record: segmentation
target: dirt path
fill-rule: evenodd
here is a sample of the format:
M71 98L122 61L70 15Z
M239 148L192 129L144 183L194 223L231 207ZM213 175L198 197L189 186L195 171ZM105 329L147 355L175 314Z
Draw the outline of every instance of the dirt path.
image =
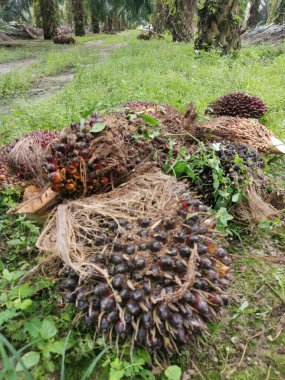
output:
M35 82L27 94L27 99L31 102L36 102L49 99L65 88L74 78L75 74L76 74L74 70L70 70L61 73L55 76L52 76L41 78ZM95 47L97 48L99 55L98 59L95 63L89 62L86 67L94 66L107 59L108 55L125 45L122 43L111 45L103 45L103 40L98 40L96 41L89 41L78 48L83 49ZM23 102L22 98L17 97L12 99L0 99L0 117L9 114L16 107L24 103ZM23 68L36 61L31 59L29 60L23 60L19 62L11 62L6 64L0 65L0 75L1 73L1 67L7 66L6 71L10 67L16 68Z
M28 97L30 100L34 100L38 101L44 99L46 99L52 96L65 87L69 82L73 80L75 73L74 71L67 71L54 76L44 77L36 82L33 87L28 93Z
M0 75L8 74L10 72L14 70L22 70L26 68L30 65L36 61L36 59L32 58L28 59L24 59L22 60L9 62L0 64Z

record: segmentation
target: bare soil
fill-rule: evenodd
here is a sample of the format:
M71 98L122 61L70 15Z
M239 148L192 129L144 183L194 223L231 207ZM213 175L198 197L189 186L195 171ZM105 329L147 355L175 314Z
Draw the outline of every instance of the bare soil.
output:
M35 58L30 58L28 59L23 59L18 61L14 61L1 64L0 65L0 75L8 74L9 73L14 70L22 70L26 68L37 60L33 59Z

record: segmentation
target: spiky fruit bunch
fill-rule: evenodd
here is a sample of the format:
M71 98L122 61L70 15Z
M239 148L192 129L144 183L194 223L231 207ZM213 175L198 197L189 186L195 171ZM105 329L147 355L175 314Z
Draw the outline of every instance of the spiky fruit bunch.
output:
M264 116L268 109L267 105L259 98L242 92L238 92L234 93L231 93L221 97L211 104L210 105L205 113L212 114L216 116L234 116L246 118L256 118L258 119Z
M205 152L195 152L195 162L200 154L202 164L196 167L198 190L202 193L207 204L214 207L218 195L215 192L215 180L217 180L217 176L220 175L220 179L219 190L226 190L221 187L226 186L230 186L232 190L242 188L243 184L246 180L249 180L265 167L265 162L261 155L256 151L243 144L225 143L215 143L207 146L206 153L207 159L205 162ZM219 174L216 173L218 169Z
M170 355L181 346L189 344L195 333L205 328L205 322L214 320L221 308L228 304L229 298L225 293L231 279L229 268L230 260L225 250L219 247L214 234L215 222L208 219L207 208L198 200L193 200L189 193L184 193L168 209L167 218L160 214L159 220L150 218L134 219L130 222L124 219L101 218L101 228L92 232L85 238L89 241L88 250L93 253L84 264L84 269L88 268L88 274L80 277L78 272L66 265L60 272L62 290L65 301L75 304L78 314L78 319L85 328L95 330L96 334L114 342L130 342L134 345L140 345L152 351L167 351Z
M45 160L44 168L55 192L59 192L63 197L76 198L85 195L107 191L124 182L132 170L144 160L148 158L152 158L162 165L167 161L169 149L166 140L158 136L146 139L144 138L147 127L147 123L142 120L130 120L126 115L112 114L101 116L94 114L91 118L85 121L84 125L73 122L57 141L50 145L50 153Z
M75 41L73 37L69 35L58 35L53 38L53 42L56 44L75 44Z

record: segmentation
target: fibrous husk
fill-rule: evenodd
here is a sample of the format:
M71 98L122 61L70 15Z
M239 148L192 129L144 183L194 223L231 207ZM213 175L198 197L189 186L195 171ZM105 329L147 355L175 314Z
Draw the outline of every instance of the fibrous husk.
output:
M37 243L44 257L45 269L56 275L59 271L62 291L65 301L74 303L78 313L76 318L85 328L95 330L96 336L101 336L118 344L126 341L135 345L140 345L159 353L166 350L170 354L181 345L189 344L195 333L206 328L205 322L216 319L222 306L228 303L228 297L224 294L230 281L229 268L230 260L214 239L218 237L214 228L215 224L209 217L208 210L187 191L184 185L158 171L151 171L144 174L136 175L127 183L109 193L73 201L60 205L48 221Z
M9 144L2 147L0 151L0 165L8 184L17 184L25 182L29 180L38 185L43 186L47 183L45 174L42 167L43 165L43 158L45 157L48 144L59 135L57 132L45 131L35 131L17 139Z
M255 118L259 119L268 111L268 107L262 100L255 96L240 92L236 92L225 95L221 97L214 102L210 104L205 113L216 115L214 116L229 116L247 118Z
M127 111L127 113L131 114L138 113L138 120L140 117L139 113L145 113L152 116L158 120L159 120L167 134L176 134L183 133L187 132L188 125L194 122L197 116L196 110L194 104L190 103L187 108L185 115L184 115L178 110L174 109L171 105L167 104L161 104L153 102L137 101L130 101L123 104Z
M232 212L235 217L241 222L249 226L253 226L257 225L262 221L271 219L277 216L279 212L272 204L263 198L260 190L255 184L251 184L246 190L246 197L239 205L234 208ZM284 201L284 195L283 198L283 207L285 206Z
M196 138L203 141L230 141L247 145L261 152L281 154L280 150L272 144L272 139L275 135L256 120L243 118L222 116L206 122L200 123L195 123L189 126L189 133Z

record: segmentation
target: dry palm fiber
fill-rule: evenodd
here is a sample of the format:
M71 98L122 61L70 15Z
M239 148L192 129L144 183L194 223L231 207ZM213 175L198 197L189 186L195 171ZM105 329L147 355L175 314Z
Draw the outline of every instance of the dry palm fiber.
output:
M43 131L45 132L33 132L21 138L17 141L11 144L8 150L4 149L7 155L6 159L10 167L20 178L29 179L40 186L44 186L47 183L45 174L43 170L43 160L46 154L49 143L57 137L59 133L55 132Z
M42 168L43 162L43 158L48 145L54 138L58 136L58 132L44 131L36 131L25 135L22 137L15 140L8 144L0 148L0 188L15 185L25 186L27 180L31 180L42 187L46 182L45 176Z
M230 141L247 145L263 153L281 153L272 144L271 140L274 136L272 132L268 130L265 126L261 124L257 121L252 119L222 116L206 122L197 124L195 123L189 126L189 133L196 138L203 141Z
M81 323L85 328L95 330L96 336L101 336L118 344L126 341L157 352L166 350L170 354L181 345L189 344L195 333L206 328L205 322L216 319L221 308L229 302L225 292L230 281L229 266L230 261L225 252L214 239L218 236L206 208L200 201L195 200L182 184L158 171L152 171L144 174L134 176L128 183L110 193L70 202L59 206L50 218L36 244L44 256L44 263L51 273L59 276L63 295L66 302L74 303L78 312L76 321Z
M255 96L240 92L236 92L225 95L221 97L214 102L207 108L206 113L215 115L216 116L230 116L246 118L261 118L268 111L268 107L262 100Z
M140 123L141 121L140 113L145 113L152 116L158 120L163 126L168 134L184 134L186 133L189 125L193 123L197 116L197 112L193 103L191 103L187 106L187 110L184 116L180 111L174 109L170 104L161 104L152 102L138 101L131 101L123 104L126 109L126 111L129 115L133 115L137 114L137 117L132 119L132 123L136 125Z
M64 198L76 198L96 193L106 192L126 181L133 170L145 160L153 159L160 168L168 161L170 148L164 135L165 131L162 125L151 125L142 119L138 126L130 120L129 115L116 113L112 113L101 116L95 114L83 123L73 123L61 133L61 137L49 146L49 153L45 160L44 169L47 173L47 177L53 185L52 189ZM178 150L172 149L173 157Z
M253 183L246 190L246 196L244 200L239 204L233 208L232 213L236 219L240 220L243 224L252 225L252 226L256 225L265 220L267 220L277 216L278 214L278 210L272 206L269 202L264 199L260 193L260 188ZM284 202L284 195L283 198L283 209L285 205Z

